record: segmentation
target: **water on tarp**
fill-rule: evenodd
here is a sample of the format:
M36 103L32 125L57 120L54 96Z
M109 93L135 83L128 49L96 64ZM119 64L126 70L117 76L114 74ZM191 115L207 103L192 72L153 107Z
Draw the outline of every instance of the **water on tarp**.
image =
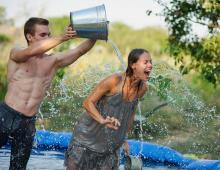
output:
M180 75L172 72L167 72L172 70L165 67L158 67L162 65L161 64L154 67L156 71L152 72L152 79L158 80L156 78L162 73L166 73L168 76L172 74L172 79L174 82L178 82L181 80L180 88L174 84L175 88L172 88L172 90L168 89L167 94L168 101L170 105L178 109L179 113L183 113L184 115L189 116L187 118L192 120L194 123L205 126L205 121L207 117L203 117L199 120L195 120L194 116L196 111L201 113L205 112L206 113L211 113L205 115L211 116L215 109L211 109L207 108L199 98L191 92L183 82ZM32 169L59 170L63 170L66 168L63 166L64 160L64 156L63 152L51 151L39 151L33 150L33 152L28 163L27 169L32 170ZM9 166L10 155L10 151L6 149L0 149L0 170L7 170ZM152 169L161 170L166 170L170 169L175 170L179 168L161 164L157 164L149 163L142 170L154 170ZM112 46L121 64L122 70L125 71L126 67L125 63L121 54L119 50L113 41L109 39L109 42ZM59 89L62 93L62 99L69 100L68 89L64 82L59 83L64 86ZM185 103L190 100L188 105L192 106L192 109L188 108L186 111L183 107L185 105L180 105L179 103ZM140 139L143 140L143 130L141 127L140 134ZM53 109L49 110L53 113L56 113L57 111L55 107L50 107ZM81 94L80 95L84 95L84 93L82 94L83 90L78 90L76 87L76 91ZM176 97L177 92L180 93L181 100L178 104L179 99L177 95ZM139 104L138 110L141 118L142 113L141 112L141 108ZM123 165L121 165L119 170L123 170ZM44 119L43 115L40 111L41 118ZM84 88L87 86L79 86ZM54 106L52 102L50 106ZM179 89L183 89L180 92ZM141 126L142 128L142 121ZM162 75L165 76L167 75ZM175 89L175 94L174 92Z
M28 162L27 169L28 170L63 170L67 169L64 167L64 154L63 152L55 151L41 151L33 149L32 152L31 156ZM9 166L10 156L10 150L8 149L0 149L0 170L8 170ZM143 170L178 170L178 168L174 167L161 165L150 163L146 164L146 167L143 167ZM124 166L122 165L121 164L119 170L124 170Z

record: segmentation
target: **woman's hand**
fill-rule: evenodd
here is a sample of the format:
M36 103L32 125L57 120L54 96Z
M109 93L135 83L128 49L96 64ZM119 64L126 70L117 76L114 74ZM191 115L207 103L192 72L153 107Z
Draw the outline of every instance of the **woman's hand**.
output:
M120 121L119 123L118 119L115 119L117 118L107 116L106 118L101 121L101 124L105 125L107 127L112 129L117 130L120 125Z

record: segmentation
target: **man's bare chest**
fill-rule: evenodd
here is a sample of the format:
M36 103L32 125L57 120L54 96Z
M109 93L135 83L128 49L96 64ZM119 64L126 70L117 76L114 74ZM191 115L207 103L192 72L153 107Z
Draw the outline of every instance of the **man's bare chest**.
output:
M18 74L22 75L26 77L47 77L52 75L54 71L54 69L52 61L47 59L37 59L33 58L24 63L20 63L18 66L17 73Z

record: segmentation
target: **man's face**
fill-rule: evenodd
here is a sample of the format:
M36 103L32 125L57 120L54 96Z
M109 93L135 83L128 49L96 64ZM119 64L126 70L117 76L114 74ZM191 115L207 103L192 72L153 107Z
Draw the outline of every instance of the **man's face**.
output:
M29 39L29 43L33 43L41 40L47 39L50 35L49 27L46 25L41 25L37 24L36 26L35 24L35 33L33 35L29 34L28 39Z

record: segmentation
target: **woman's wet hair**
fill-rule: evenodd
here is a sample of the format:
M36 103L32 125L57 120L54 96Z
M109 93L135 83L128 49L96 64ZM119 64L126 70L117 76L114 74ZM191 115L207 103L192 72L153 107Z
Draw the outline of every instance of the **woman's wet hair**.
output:
M27 34L29 34L34 35L35 31L35 25L49 25L49 21L48 20L43 18L42 18L33 17L29 18L26 22L24 26L24 34L25 38L27 41L28 44L29 42L27 38Z
M135 49L134 49L129 53L128 58L128 65L126 71L126 75L128 76L132 76L133 74L133 70L131 66L132 66L132 64L136 63L138 60L141 54L142 55L144 52L149 54L150 53L146 50L141 48L137 48Z

